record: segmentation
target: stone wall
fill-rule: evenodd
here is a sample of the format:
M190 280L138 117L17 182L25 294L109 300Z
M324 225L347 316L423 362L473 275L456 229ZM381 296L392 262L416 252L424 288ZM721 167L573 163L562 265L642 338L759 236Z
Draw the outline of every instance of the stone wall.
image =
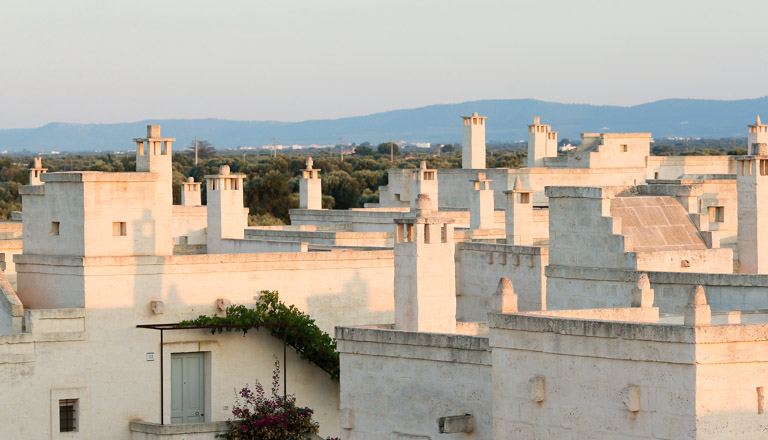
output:
M524 439L552 438L696 439L696 373L694 362L693 329L676 326L647 325L562 319L516 315L492 315L489 323L493 362L494 439Z
M544 270L548 262L548 248L465 242L457 244L456 267L457 321L485 321L487 314L491 312L492 299L501 277L507 277L512 281L518 300L519 310L540 310L546 307L546 297L545 293L546 281Z
M342 378L340 404L342 416L342 439L390 440L443 439L492 439L491 401L491 369L487 338L474 336L404 332L370 328L340 328L335 331L341 360ZM474 417L474 430L469 433L439 434L437 418L470 414Z
M160 335L158 331L135 328L139 324L176 321L178 316L144 314L136 315L126 308L84 309L32 310L27 313L28 333L0 335L0 376L7 379L0 382L0 414L13 415L14 422L0 424L0 438L24 440L105 438L123 440L158 438L214 438L211 430L205 436L170 425L171 405L171 353L203 352L206 360L205 418L207 422L232 419L231 409L239 389L258 380L269 390L275 358L280 360L282 374L286 375L288 393L297 395L297 404L315 409L314 419L320 423L322 437L339 434L338 384L317 367L303 359L289 347L287 351L287 363L283 364L283 342L264 331L251 331L244 337L241 332L214 334L207 330L182 330L165 332L163 344L164 358L164 414L167 427L163 429L129 429L129 421L142 421L157 424L160 420ZM58 399L78 399L78 433L60 433L58 429ZM154 361L147 360L148 352L154 355Z
M222 239L220 243L220 253L229 254L258 253L273 253L296 252L308 252L308 246L307 242L293 241L265 240L266 239Z
M234 304L250 304L260 290L278 290L283 301L309 313L323 330L331 333L334 325L351 325L394 322L393 280L394 268L393 250L377 251L272 253L254 254L181 255L166 257L107 257L85 258L20 255L15 256L19 273L19 297L26 306L35 308L80 307L109 309L126 307L141 315L150 313L150 301L161 300L165 305L164 323L173 317L179 319L215 311L216 298L227 298Z
M172 234L178 244L206 244L207 214L207 206L173 205L173 215ZM179 237L187 237L181 241ZM179 243L184 240L186 243Z
M712 310L717 312L768 309L768 275L690 273L654 272L647 272L655 295L654 305L660 309L662 313L682 313L687 303L691 289L698 285L705 286L707 298ZM613 270L589 268L573 268L549 265L545 270L547 285L547 304L549 309L570 309L626 307L630 305L631 290L636 284L639 272L631 270Z
M310 244L340 246L368 246L393 247L394 227L393 225L390 232L344 232L322 231L283 230L254 228L245 229L245 239L259 239L306 242Z

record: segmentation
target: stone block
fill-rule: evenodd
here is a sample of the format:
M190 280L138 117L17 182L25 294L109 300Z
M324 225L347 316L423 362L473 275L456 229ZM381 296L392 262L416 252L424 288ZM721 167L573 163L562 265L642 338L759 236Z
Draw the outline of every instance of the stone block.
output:
M217 309L221 311L225 311L231 306L231 302L229 299L223 298L218 298L216 302L217 308Z
M622 389L620 394L622 403L624 404L628 411L635 413L641 409L641 391L640 387L636 386L630 386Z
M545 398L545 377L537 375L529 380L529 394L532 401L537 402L543 402Z
M340 410L340 427L343 429L354 429L354 414L352 410L348 408L344 408Z
M457 433L466 433L473 432L475 427L475 420L473 415L469 414L462 415L441 417L438 420L438 429L440 434Z
M164 308L165 306L163 301L156 300L150 302L150 307L153 314L163 314L164 312Z

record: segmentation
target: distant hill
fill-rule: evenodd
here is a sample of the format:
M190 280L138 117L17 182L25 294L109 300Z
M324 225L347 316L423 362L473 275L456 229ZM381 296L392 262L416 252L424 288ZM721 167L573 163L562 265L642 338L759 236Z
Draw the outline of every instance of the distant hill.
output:
M270 145L273 137L281 144L336 144L342 135L346 143L367 141L374 143L396 140L450 143L462 141L460 117L476 111L488 117L486 140L504 142L527 139L526 128L536 115L560 133L560 137L577 138L581 132L651 132L654 137L716 137L745 136L747 124L753 122L758 113L768 117L768 97L754 99L730 101L671 99L628 107L554 103L529 99L517 100L487 100L437 105L331 120L314 120L290 123L269 121L241 121L209 119L148 120L128 123L104 124L85 124L51 123L39 128L0 130L0 150L19 151L25 149L34 152L56 150L60 151L127 150L133 148L131 138L143 136L147 124L161 124L163 135L177 138L177 146L186 147L196 136L209 141L217 148Z

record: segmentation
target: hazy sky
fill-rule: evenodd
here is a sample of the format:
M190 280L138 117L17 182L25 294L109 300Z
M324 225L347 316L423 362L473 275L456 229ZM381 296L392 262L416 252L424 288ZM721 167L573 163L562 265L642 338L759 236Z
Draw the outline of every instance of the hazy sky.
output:
M768 50L765 35L768 1L608 0L518 1L442 0L226 1L0 0L0 128L34 127L50 122L116 122L169 118L213 118L292 121L343 117L396 109L491 98L532 98L561 102L630 105L672 97L728 99L753 98L768 94Z

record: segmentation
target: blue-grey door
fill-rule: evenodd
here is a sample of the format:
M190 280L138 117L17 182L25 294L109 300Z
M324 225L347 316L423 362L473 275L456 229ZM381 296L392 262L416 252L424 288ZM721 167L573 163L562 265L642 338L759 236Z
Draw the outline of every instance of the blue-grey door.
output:
M171 357L171 424L201 422L205 420L204 413L205 406L204 402L205 398L204 386L205 382L204 373L204 353L173 353Z

